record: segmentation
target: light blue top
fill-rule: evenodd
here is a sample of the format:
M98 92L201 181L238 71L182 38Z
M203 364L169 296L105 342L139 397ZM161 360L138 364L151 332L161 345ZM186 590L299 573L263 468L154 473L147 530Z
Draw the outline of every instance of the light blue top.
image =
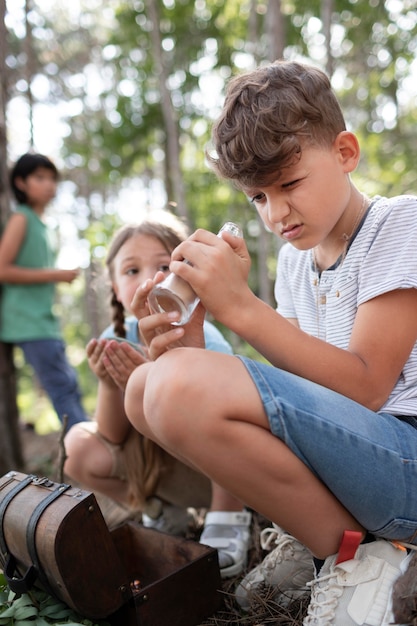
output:
M233 355L233 351L231 345L226 340L218 329L211 323L207 321L204 321L204 334L206 346L206 349ZM138 332L138 321L134 316L130 316L125 319L126 335L126 339L131 342L136 344L140 343ZM111 325L105 329L101 335L101 338L115 338L114 327Z

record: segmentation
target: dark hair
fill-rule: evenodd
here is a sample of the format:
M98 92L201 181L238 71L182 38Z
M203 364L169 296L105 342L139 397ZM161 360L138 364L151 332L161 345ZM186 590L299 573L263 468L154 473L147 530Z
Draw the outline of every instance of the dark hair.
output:
M169 255L188 235L188 230L184 223L178 218L169 212L158 213L158 218L146 220L136 225L124 225L116 232L112 240L106 259L106 264L111 281L113 282L114 274L113 261L122 246L131 238L139 234L144 235L158 239L163 245ZM119 302L113 288L111 288L111 297L112 319L115 335L122 337L126 336L124 308L121 302Z
M52 171L56 179L58 179L59 175L57 168L51 160L45 155L34 153L26 153L19 158L12 169L10 175L10 181L11 187L16 199L20 203L27 203L27 198L26 193L18 188L15 182L18 177L24 180L39 168L43 168Z
M333 143L339 133L347 129L339 103L332 90L330 81L326 74L315 67L287 61L276 62L233 78L228 85L223 111L213 127L212 138L216 154L207 154L208 160L219 177L233 180L237 187L248 188L263 184L272 184L282 169L293 164L301 157L302 147L308 145L327 147Z

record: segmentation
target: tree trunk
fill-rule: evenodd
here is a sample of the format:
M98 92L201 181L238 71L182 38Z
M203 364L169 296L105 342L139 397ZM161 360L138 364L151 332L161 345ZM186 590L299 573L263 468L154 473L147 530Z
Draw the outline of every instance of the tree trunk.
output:
M268 57L271 62L282 58L285 45L285 31L284 16L281 10L281 4L280 0L269 0L267 10L265 25L265 29L267 37ZM266 229L260 216L257 213L257 219L259 226L259 235L257 241L258 271L257 278L260 299L274 307L276 302L272 296L272 286L267 271L267 262L270 255L272 243L272 236ZM257 15L257 2L254 0L251 3L251 16L249 22L249 37L255 52L257 49L257 42L261 39L256 29L258 24ZM257 64L260 59L255 57Z
M35 59L34 55L32 37L32 27L29 19L28 18L32 5L31 0L25 0L25 27L26 31L24 43L24 47L26 55L25 72L25 77L27 85L27 95L29 114L29 131L30 147L33 148L34 144L33 103L32 80L34 73L33 64Z
M0 343L0 475L4 474L11 469L22 469L23 461L18 426L18 414L16 398L16 376L13 358L13 347L7 344ZM5 20L6 7L5 0L0 0L0 221L2 226L9 211L9 199L7 179L7 155L6 112L7 91L6 68L5 64L7 35Z
M268 39L268 57L271 62L283 58L284 49L285 47L285 27L284 16L281 10L281 0L269 0L267 8L266 21L266 32Z
M147 0L148 13L148 17L152 25L151 36L155 71L158 77L161 100L161 107L165 125L167 149L166 157L169 180L174 193L174 203L170 203L176 205L176 213L185 219L190 226L190 221L186 201L182 171L180 161L180 149L179 132L176 113L172 103L170 92L167 85L168 79L168 74L164 63L160 32L158 8L156 0Z
M334 0L322 0L321 7L321 18L323 26L323 33L325 37L326 47L326 71L329 77L331 77L333 73L333 59L331 49L331 29L333 8Z
M12 469L17 470L22 469L24 465L18 426L18 413L16 401L17 390L16 387L16 374L13 359L13 346L9 344L0 343L0 475L3 475Z

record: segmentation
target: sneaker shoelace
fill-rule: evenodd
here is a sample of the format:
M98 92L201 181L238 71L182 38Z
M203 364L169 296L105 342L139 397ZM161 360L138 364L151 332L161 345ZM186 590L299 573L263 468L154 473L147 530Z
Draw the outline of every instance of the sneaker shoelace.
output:
M279 539L280 535L282 535L283 531L274 527L269 527L263 529L260 534L260 545L263 550L272 550L273 546Z
M312 587L311 600L308 609L307 618L302 624L317 623L310 618L320 618L320 625L325 626L334 624L334 618L339 599L343 593L343 588L337 583L337 573L334 571L317 578L311 582L307 583L307 587ZM326 619L329 621L323 622L322 619Z
M263 559L263 569L267 570L275 568L277 564L282 562L287 558L293 558L295 553L294 548L294 543L295 539L280 529L272 528L265 528L260 535L260 542L262 549L272 551Z

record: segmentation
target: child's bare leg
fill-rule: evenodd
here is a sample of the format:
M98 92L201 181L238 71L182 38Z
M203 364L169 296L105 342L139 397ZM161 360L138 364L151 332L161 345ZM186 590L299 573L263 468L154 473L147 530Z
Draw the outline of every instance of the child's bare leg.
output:
M219 564L222 577L226 577L238 575L246 565L248 551L251 544L250 532L251 518L251 513L244 510L244 504L232 494L216 483L212 481L212 496L209 510L205 518L204 525L200 539L201 543L214 547L218 549ZM135 385L129 385L129 391L126 398L126 411L135 428L158 443L160 443L154 433L152 433L142 411L143 401L143 391L146 381L148 370L142 366L135 372ZM177 450L175 454L182 462L192 467L192 462Z
M136 429L145 436L158 443L159 442L155 434L151 429L143 413L143 393L149 369L149 365L143 365L135 371L134 375L135 383L130 383L129 388L129 406L133 407L129 418ZM244 505L241 501L232 494L225 490L222 486L212 482L212 499L210 509L221 511L241 511ZM188 459L181 458L179 454L174 455L189 466L193 466Z
M145 417L143 408L144 400L144 391L149 371L154 365L154 363L148 363L140 366L133 372L127 384L125 396L125 409L127 417L135 429L143 435L171 453L176 458L193 469L197 470L198 468L194 466L191 460L182 456L180 450L176 450L174 453L165 446L164 446L151 426L151 421ZM173 413L170 408L169 414Z
M280 440L272 434L257 390L244 365L236 358L214 352L188 349L182 349L169 352L159 358L148 370L144 397L144 416L141 407L135 406L135 399L144 381L135 376L142 368L136 370L129 381L126 393L126 411L133 423L138 419L146 419L149 435L172 454L189 462L243 502L290 532L321 559L338 551L344 529L364 531L361 526L301 460Z
M215 511L240 511L243 509L244 505L241 500L237 499L234 495L227 491L220 485L212 481L212 499L211 503L210 510Z
M99 439L81 425L75 424L68 432L65 438L65 445L67 457L64 467L65 474L83 486L95 492L99 492L124 505L128 503L128 482L112 476L113 466L113 459L111 453Z

